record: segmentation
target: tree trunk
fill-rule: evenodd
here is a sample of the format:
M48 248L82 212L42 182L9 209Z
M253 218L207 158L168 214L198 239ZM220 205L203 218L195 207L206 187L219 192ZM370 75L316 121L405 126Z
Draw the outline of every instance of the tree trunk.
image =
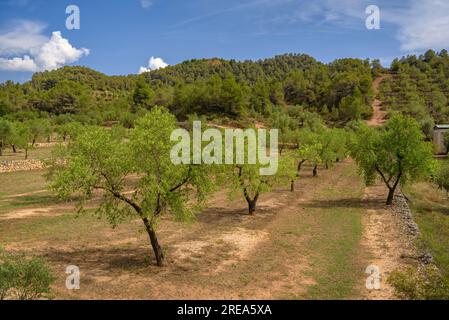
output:
M302 166L302 164L306 162L306 160L302 160L298 162L297 168L296 179L298 179L300 175L300 171ZM291 192L293 192L295 188L294 184L295 180L291 180Z
M256 208L257 198L256 198L253 200L248 201L248 211L250 215L253 215L255 212Z
M17 150L15 145L13 144L11 145L13 152L13 153L17 153Z
M315 165L313 169L313 177L316 177L317 175L317 165Z
M28 158L28 148L26 148L25 151L25 160L29 159Z
M143 218L143 221L147 232L150 238L151 243L156 260L158 266L160 267L164 266L165 260L164 254L162 248L159 244L155 231L149 222L147 218Z
M388 205L392 205L394 197L395 191L396 188L389 188L389 191L386 203Z
M36 138L33 138L32 142L32 146L33 148L36 142Z

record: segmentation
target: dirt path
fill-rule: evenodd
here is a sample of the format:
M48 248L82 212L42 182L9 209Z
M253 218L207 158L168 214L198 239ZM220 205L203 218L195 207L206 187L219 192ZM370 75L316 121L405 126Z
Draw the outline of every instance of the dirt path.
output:
M369 290L365 287L361 289L366 299L386 300L395 299L394 290L386 281L389 275L392 271L405 268L407 265L407 261L401 257L411 255L412 248L409 248L409 243L400 226L401 222L385 204L386 194L385 188L381 183L374 186L366 187L364 199L366 208L366 212L363 218L363 235L361 244L365 251L369 252L368 264L378 267L381 282L380 289L376 290ZM375 95L373 102L373 115L371 119L366 122L369 127L381 126L385 121L386 112L381 110L381 101L378 99L379 87L381 83L387 76L383 75L374 80L373 84L373 88Z
M396 299L393 288L387 282L388 275L393 271L407 267L409 262L402 257L413 256L412 248L409 247L409 242L407 238L404 234L399 219L385 204L386 194L385 187L381 185L366 187L364 200L367 209L362 221L364 226L363 237L361 243L365 251L369 253L367 265L377 266L380 274L380 289L376 290L368 290L365 286L363 293L367 299L382 300L387 300Z
M382 75L374 80L373 85L373 89L375 96L373 100L372 106L373 108L373 114L370 120L367 120L366 123L369 126L378 126L382 125L385 121L386 112L382 110L381 109L381 102L378 98L380 84L384 80L386 76Z

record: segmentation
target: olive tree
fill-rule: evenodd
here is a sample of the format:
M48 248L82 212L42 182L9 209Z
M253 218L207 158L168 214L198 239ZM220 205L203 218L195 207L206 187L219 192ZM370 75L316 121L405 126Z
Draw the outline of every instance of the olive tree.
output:
M170 151L174 143L169 137L176 128L176 118L163 108L154 108L147 114L138 120L128 139L124 139L114 130L109 130L97 127L88 127L82 132L78 132L75 139L66 146L61 146L63 157L55 157L49 175L52 180L51 186L61 197L66 198L74 194L81 196L80 209L84 202L93 199L95 189L102 191L101 201L97 213L108 218L113 227L130 217L137 217L141 220L150 240L158 266L164 266L164 253L156 235L156 229L163 214L171 211L179 221L189 221L193 219L195 209L204 202L206 194L211 190L211 182L203 165L174 164L170 158ZM139 179L131 189L126 189L127 179L131 174ZM193 205L188 206L191 200L196 200Z
M350 150L352 156L358 164L360 172L362 173L367 184L372 184L378 176L384 182L388 189L387 205L391 205L398 185L427 176L433 171L434 165L432 154L432 147L430 143L425 142L425 138L417 121L411 118L400 115L396 115L386 122L384 128L379 129L367 127L366 125L360 125L355 134L352 140Z

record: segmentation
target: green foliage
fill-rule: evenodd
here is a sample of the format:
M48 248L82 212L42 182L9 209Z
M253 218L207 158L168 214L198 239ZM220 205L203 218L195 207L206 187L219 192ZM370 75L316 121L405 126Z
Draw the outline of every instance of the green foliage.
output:
M267 166L262 164L258 161L254 164L244 164L226 165L225 173L227 178L225 181L227 181L226 185L230 186L230 196L233 196L237 193L241 193L247 202L249 214L253 214L256 210L257 202L261 194L271 191L276 185L288 184L295 176L296 172L294 169L294 164L291 157L286 156L278 157L278 165L277 170L274 174L266 175L261 174L260 169Z
M387 201L390 205L396 188L398 184L415 181L420 178L429 176L432 172L434 168L434 162L432 158L432 146L428 143L424 141L424 136L420 129L419 125L413 118L396 115L387 122L384 129L379 130L362 125L356 132L351 144L350 150L352 156L358 164L360 172L362 173L367 184L373 183L376 177L380 177L389 189L390 193Z
M171 108L177 115L183 117L188 114L192 113L203 114L216 114L227 115L235 117L241 114L245 99L243 89L236 81L232 75L224 79L214 76L208 80L182 86L175 91L173 106Z
M57 70L33 74L32 81L22 84L7 82L0 86L0 114L5 114L13 120L22 121L37 117L43 117L46 112L51 117L68 114L73 115L73 120L88 124L100 124L105 121L120 121L128 127L132 126L131 115L122 120L122 114L131 111L135 113L142 109L148 109L156 105L168 107L180 120L192 113L225 116L232 118L262 115L266 118L273 112L288 105L301 105L309 111L321 113L327 120L344 122L350 119L368 116L372 77L369 62L356 59L341 59L329 64L323 64L308 56L289 54L258 61L229 61L218 59L187 61L177 65L139 75L121 76L110 77L90 69L81 67L65 67ZM340 103L346 109L340 113Z
M147 108L151 105L154 94L154 93L150 87L143 81L138 81L135 89L134 90L132 98L136 109L139 107L143 108Z
M42 118L38 118L36 119L32 119L25 122L25 125L27 125L32 135L32 143L33 147L34 145L38 140L38 139L45 138L49 139L48 138L52 132L51 122L47 119Z
M303 162L308 161L312 163L312 164L316 164L320 162L320 153L323 148L322 144L322 140L319 133L313 131L308 128L304 128L297 131L298 147L293 154L294 157L298 159L299 162Z
M434 182L438 185L439 188L444 190L449 193L449 168L448 166L444 164L440 164L433 178Z
M27 300L33 300L52 297L50 287L55 279L50 270L47 264L43 259L35 257L28 257L23 253L9 253L0 248L0 300L8 299Z
M170 151L174 144L170 139L172 131L177 128L174 116L161 108L154 108L136 122L135 128L130 130L129 139L124 139L122 130L109 130L97 127L87 127L75 135L74 140L69 142L68 147L61 147L55 155L49 175L52 181L51 186L61 197L66 199L76 194L79 198L81 211L85 202L91 200L95 190L103 191L102 198L97 213L106 217L113 226L136 216L142 220L150 236L159 266L163 264L163 256L156 238L155 229L162 216L169 211L180 221L193 221L195 207L187 205L190 200L196 199L199 206L203 203L208 192L212 191L212 183L204 166L192 165L174 165L170 158ZM131 192L126 190L127 180L131 174L139 178Z
M10 122L1 118L0 119L0 155L2 155L2 151L5 146L10 138L11 138L12 132L12 126Z
M442 276L436 267L432 266L428 266L426 267L417 269L415 268L409 268L404 271L396 271L390 274L388 281L395 289L397 296L402 299L419 300L449 300L449 281Z
M33 135L30 128L27 124L27 123L20 122L16 122L14 123L13 124L13 128L12 135L10 139L10 144L14 146L14 148L24 149L26 151L25 154L25 159L27 159L28 151L32 146L31 145L31 144L33 140Z
M430 50L423 55L418 56L412 55L394 60L390 69L394 74L393 76L384 78L380 88L380 92L383 105L389 110L399 111L405 114L413 117L420 122L424 119L431 119L435 123L447 123L449 119L449 58L445 49L439 53Z

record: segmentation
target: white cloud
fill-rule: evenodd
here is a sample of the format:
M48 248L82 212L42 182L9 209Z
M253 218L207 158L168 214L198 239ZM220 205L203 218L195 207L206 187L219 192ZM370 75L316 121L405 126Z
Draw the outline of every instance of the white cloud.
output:
M80 49L75 48L71 45L67 39L65 39L61 36L61 32L57 31L52 33L52 38L36 51L31 50L34 51L34 57L37 64L41 70L53 70L58 68L66 64L72 63L80 59L81 57L86 56L90 53L89 49L82 48Z
M152 6L153 2L152 0L140 0L140 5L141 3L142 8L147 9Z
M41 23L30 21L19 21L14 24L12 29L0 35L0 54L19 54L27 52L32 49L39 47L49 40L42 33L46 26Z
M401 50L409 52L430 49L441 49L449 47L449 1L445 0L405 0L399 3L394 3L388 0L380 0L377 5L379 6L381 17L381 27L384 22L397 27L397 32L396 37L399 41ZM293 20L298 20L310 23L328 23L340 26L344 25L359 26L364 26L365 14L365 8L372 1L364 0L360 1L356 0L343 0L339 1L331 0L315 1L305 0L298 5L297 10L292 10L289 17Z
M449 47L449 2L442 0L411 0L409 7L405 12L397 12L386 16L389 21L398 25L399 29L398 38L401 44L401 49L405 51L411 51L425 49L441 49Z
M140 67L139 70L139 74L150 71L159 69L164 68L168 66L168 64L164 62L162 58L156 58L152 56L149 60L148 65L147 67Z
M53 70L61 67L67 64L72 63L89 54L89 50L84 48L78 49L72 46L68 40L63 38L60 31L53 32L50 39L41 34L45 27L41 24L28 21L22 21L12 30L0 35L0 56L0 70L36 72L36 71Z
M32 59L28 56L26 54L23 58L17 57L9 59L1 58L0 56L0 70L13 71L34 72L38 70L38 68L33 59Z

